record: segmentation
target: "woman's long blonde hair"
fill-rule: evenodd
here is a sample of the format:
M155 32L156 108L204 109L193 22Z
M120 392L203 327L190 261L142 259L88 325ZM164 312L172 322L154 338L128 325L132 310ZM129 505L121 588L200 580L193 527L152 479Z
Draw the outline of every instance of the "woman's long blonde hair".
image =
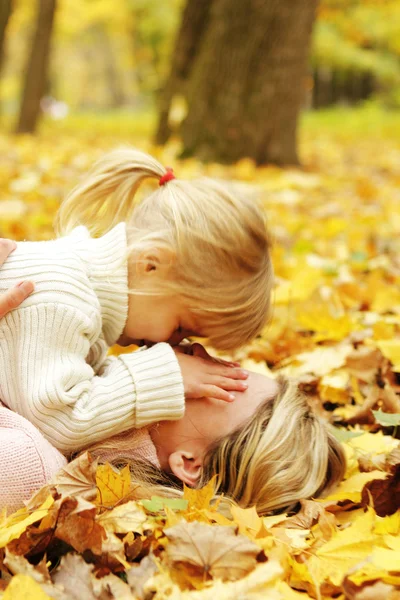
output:
M126 222L131 261L144 253L149 254L156 249L171 257L171 278L160 293L177 295L185 300L188 307L201 323L201 328L215 347L228 350L236 348L250 341L261 331L268 317L273 274L270 256L270 241L263 212L255 200L229 182L206 178L190 181L175 179L161 186L138 204L134 197L141 183L148 178L159 179L168 172L158 161L146 153L130 148L121 148L111 152L98 161L85 179L73 190L60 207L56 222L57 233L64 235L78 225L86 225L93 235L103 235L121 221Z
M260 515L266 515L277 511L292 510L301 499L320 496L330 491L344 476L346 463L343 449L331 432L326 422L315 415L309 406L306 397L300 392L296 383L287 379L278 378L279 391L276 397L263 403L246 424L217 441L207 450L197 488L204 487L216 474L215 487L215 499L222 498L222 508L233 501L244 508L255 506ZM132 480L135 498L141 498L156 495L167 497L182 497L183 491L180 480L144 461L127 461L131 468ZM125 462L122 456L114 463L118 466ZM93 452L101 457L101 453Z

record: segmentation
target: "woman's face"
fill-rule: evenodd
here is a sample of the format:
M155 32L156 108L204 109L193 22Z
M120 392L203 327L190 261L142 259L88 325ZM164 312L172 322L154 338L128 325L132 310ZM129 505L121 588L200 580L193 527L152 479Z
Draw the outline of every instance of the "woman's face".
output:
M195 481L192 476L199 473L204 455L210 445L216 440L234 431L248 420L263 402L274 397L278 391L278 386L275 380L260 374L250 372L247 382L249 388L245 391L236 393L236 400L231 403L205 398L187 401L184 417L177 421L163 421L154 425L150 429L150 434L155 445L162 469L167 471L171 471L186 483L192 485Z

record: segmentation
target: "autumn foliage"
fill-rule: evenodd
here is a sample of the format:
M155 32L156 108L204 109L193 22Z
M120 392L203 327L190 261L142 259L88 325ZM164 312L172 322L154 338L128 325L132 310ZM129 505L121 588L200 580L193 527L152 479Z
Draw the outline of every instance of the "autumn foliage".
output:
M275 243L273 253L276 276L273 317L262 335L237 356L247 368L270 374L282 372L298 378L315 410L333 424L335 435L343 442L348 460L346 477L328 498L302 501L298 513L259 517L254 509L232 508L230 514L221 514L218 505L212 502L213 482L201 491L186 489L183 500L155 497L136 502L128 468L118 471L107 465L99 466L85 454L59 473L53 485L43 489L19 513L0 515L0 596L3 600L88 599L194 600L281 599L399 600L400 594L400 448L398 438L400 415L400 218L399 208L400 156L397 139L347 134L314 128L303 139L301 149L307 169L256 168L251 161L243 160L232 167L176 160L176 141L163 149L149 148L145 141L134 137L134 143L156 154L167 165L173 164L178 177L192 177L202 174L240 179L246 185L258 185ZM51 223L61 198L100 153L128 139L107 130L103 135L62 133L56 137L44 132L38 139L0 137L1 166L0 235L21 239L48 239L51 235Z

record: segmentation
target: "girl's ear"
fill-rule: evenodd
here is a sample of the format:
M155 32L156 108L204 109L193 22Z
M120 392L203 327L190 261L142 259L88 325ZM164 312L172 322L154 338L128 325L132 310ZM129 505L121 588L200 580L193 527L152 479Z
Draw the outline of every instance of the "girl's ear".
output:
M161 275L161 272L165 274L172 265L174 261L174 257L173 253L166 249L160 249L154 248L154 249L143 251L136 257L136 274L140 276L146 275L155 271L157 275Z
M170 468L176 477L177 477L187 485L193 487L199 479L202 466L202 461L200 456L195 456L193 453L181 450L177 450L170 455L168 460Z

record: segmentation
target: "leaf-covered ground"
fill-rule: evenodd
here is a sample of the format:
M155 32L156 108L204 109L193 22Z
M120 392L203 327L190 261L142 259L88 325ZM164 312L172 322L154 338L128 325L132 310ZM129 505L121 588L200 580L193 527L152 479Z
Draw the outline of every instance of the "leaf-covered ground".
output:
M155 153L166 165L174 165L177 176L192 177L203 174L234 178L259 186L275 242L274 259L277 278L273 316L263 335L240 354L244 365L260 372L284 372L299 378L318 412L326 416L345 445L349 466L344 480L330 497L304 503L296 516L278 515L260 519L254 510L233 509L230 519L219 514L217 506L210 504L213 487L199 491L186 490L184 501L165 501L157 497L137 504L132 498L128 471L117 473L107 466L97 467L86 455L59 475L56 489L44 489L25 509L14 515L0 515L1 597L5 600L24 599L203 599L304 599L395 600L400 598L400 451L399 446L400 400L400 143L385 120L385 128L349 125L322 119L304 132L301 147L306 169L258 168L245 159L233 167L203 166L193 160L180 162L174 158L177 142L164 149L151 148L145 137L107 124L100 133L46 130L37 138L0 137L0 235L23 239L45 239L51 236L51 222L61 198L98 155L119 143L134 143Z

